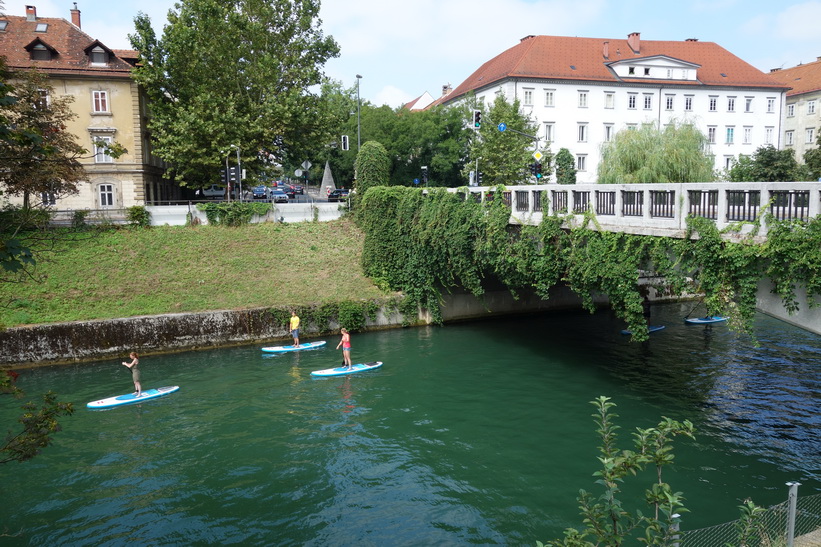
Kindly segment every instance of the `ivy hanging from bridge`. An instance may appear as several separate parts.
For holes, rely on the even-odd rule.
[[[441,322],[440,297],[443,292],[464,289],[481,299],[490,280],[500,280],[516,298],[521,291],[530,290],[547,300],[551,287],[563,282],[580,297],[586,310],[595,311],[595,295],[606,295],[615,314],[626,322],[636,341],[647,338],[647,325],[642,313],[643,293],[638,281],[642,271],[652,271],[665,281],[660,289],[676,295],[703,293],[708,314],[729,316],[733,329],[751,334],[759,279],[770,277],[787,310],[797,310],[795,291],[798,285],[806,287],[810,302],[821,293],[821,225],[820,221],[780,223],[768,218],[770,228],[767,243],[758,245],[750,240],[731,241],[723,237],[711,221],[701,218],[688,218],[688,232],[684,239],[626,234],[596,230],[592,213],[579,228],[563,229],[565,217],[544,215],[540,225],[509,225],[510,209],[502,198],[504,187],[497,187],[481,202],[466,192],[400,187],[375,187],[368,190],[354,214],[366,235],[363,253],[364,272],[385,289],[402,291],[405,295],[403,312],[413,314],[418,306],[428,310],[435,321]],[[546,207],[548,198],[544,193],[542,203]]]

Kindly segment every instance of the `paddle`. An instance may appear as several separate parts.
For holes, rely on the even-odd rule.
[[[698,306],[703,302],[704,296],[702,296],[697,303],[690,311],[685,317],[685,319],[689,318],[689,317]]]

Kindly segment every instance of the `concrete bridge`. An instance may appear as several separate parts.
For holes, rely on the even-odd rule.
[[[570,225],[577,225],[583,220],[585,212],[593,212],[598,226],[603,230],[655,236],[685,237],[687,216],[698,216],[713,220],[719,230],[741,224],[740,233],[750,233],[754,227],[750,224],[760,218],[760,228],[755,237],[760,242],[766,238],[767,228],[765,215],[769,213],[779,220],[799,219],[808,220],[821,214],[821,182],[790,182],[786,183],[698,183],[605,185],[597,184],[508,186],[502,198],[511,207],[511,224],[539,224],[542,219],[542,193],[547,192],[547,214],[567,217]],[[476,200],[494,199],[495,187],[472,187],[468,190]]]
[[[700,183],[603,185],[593,184],[559,185],[555,184],[514,186],[507,187],[502,197],[511,210],[510,224],[539,224],[543,218],[542,197],[544,192],[548,200],[546,214],[566,217],[569,227],[581,225],[586,212],[594,212],[597,227],[602,230],[644,235],[684,238],[686,231],[686,218],[690,215],[712,219],[719,230],[734,225],[739,227],[736,235],[726,235],[729,239],[740,238],[752,233],[754,220],[761,223],[752,240],[763,244],[767,234],[767,212],[779,220],[808,220],[821,215],[821,182],[789,182],[785,183]],[[812,309],[803,286],[795,288],[800,310],[792,315],[788,314],[778,297],[772,293],[772,285],[767,278],[759,282],[756,307],[762,312],[821,335],[821,306]],[[474,200],[496,199],[494,187],[470,187],[469,191]]]

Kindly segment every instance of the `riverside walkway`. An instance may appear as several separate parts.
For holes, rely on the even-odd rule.
[[[585,213],[594,212],[596,224],[601,230],[682,238],[686,232],[686,218],[691,215],[712,219],[719,230],[734,225],[740,225],[739,234],[752,233],[756,220],[761,224],[753,239],[764,241],[767,231],[766,217],[768,213],[778,220],[808,220],[821,214],[821,182],[781,182],[777,183],[735,183],[611,184],[538,185],[508,186],[502,197],[511,209],[511,224],[539,224],[544,214],[567,216],[569,225],[573,226],[583,222]],[[470,187],[468,192],[478,200],[494,199],[495,187]],[[543,213],[543,194],[549,200]]]

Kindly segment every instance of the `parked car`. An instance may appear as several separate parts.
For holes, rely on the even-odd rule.
[[[272,202],[277,203],[288,203],[289,199],[288,195],[282,190],[277,188],[271,190],[271,198]]]
[[[297,192],[295,191],[294,187],[289,184],[282,182],[277,182],[277,188],[287,194],[288,198],[294,199]]]
[[[269,195],[269,188],[264,185],[259,185],[252,188],[253,199],[268,199]]]
[[[196,191],[196,196],[206,199],[219,198],[223,198],[226,192],[226,188],[215,184],[210,186]]]
[[[343,189],[336,189],[330,192],[328,196],[328,202],[334,202],[345,201],[349,195],[350,190],[342,188]]]

